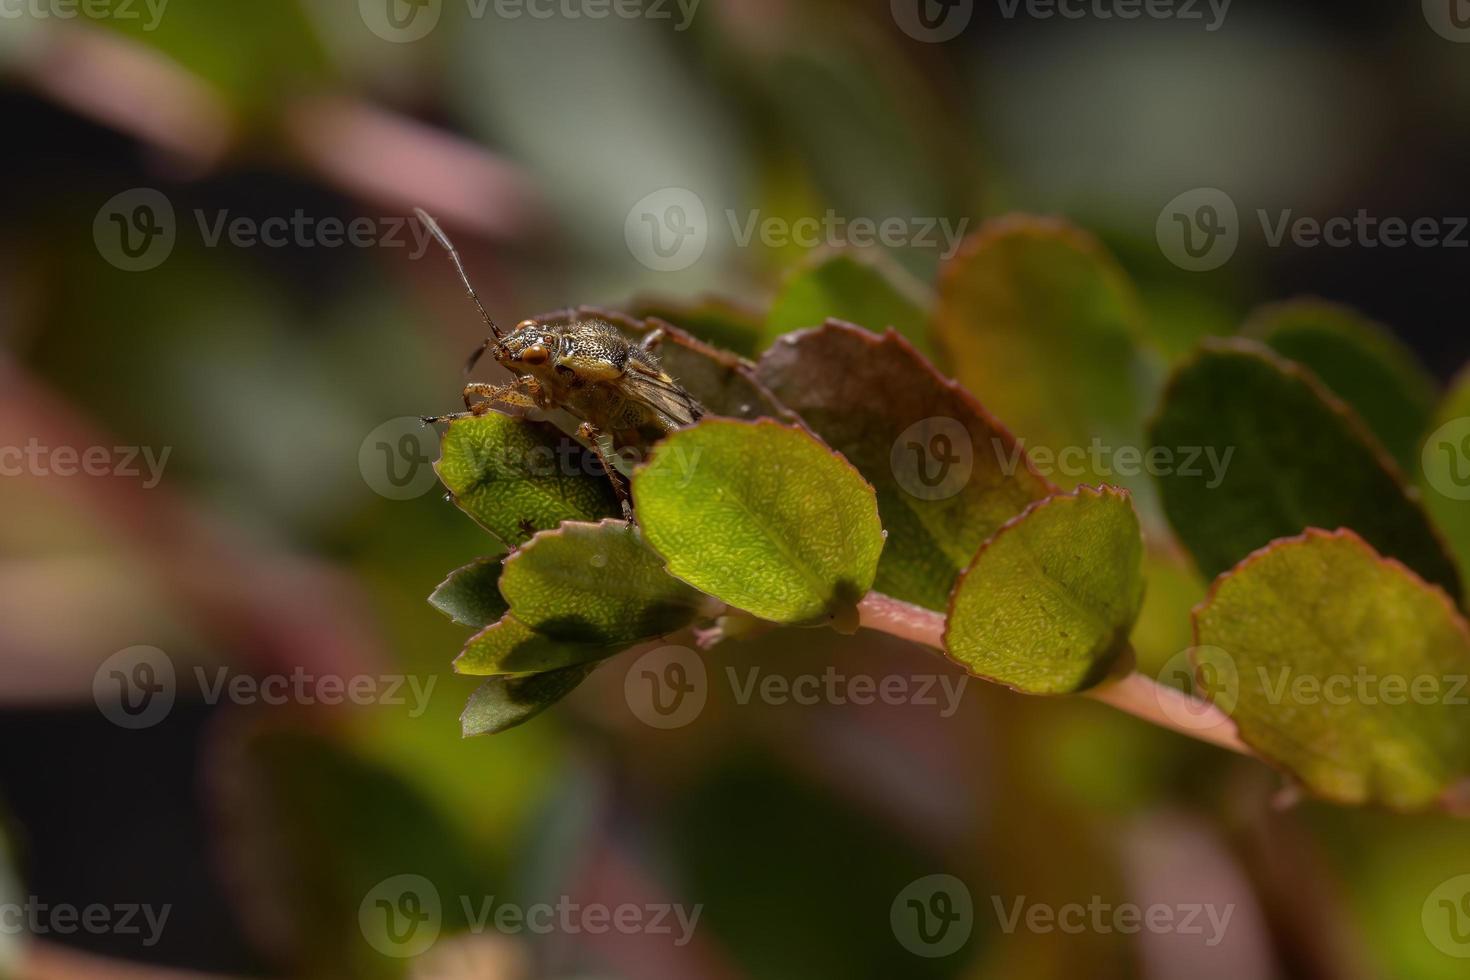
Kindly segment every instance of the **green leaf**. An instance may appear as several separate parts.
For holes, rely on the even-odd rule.
[[[945,610],[957,575],[972,562],[975,552],[1000,526],[1055,489],[1034,471],[1013,437],[966,391],[940,375],[907,341],[892,331],[880,336],[833,320],[819,329],[787,336],[767,351],[759,364],[759,378],[829,445],[844,455],[875,488],[882,522],[889,535],[874,587],[888,595],[936,610]]]
[[[458,506],[505,544],[521,543],[537,531],[556,527],[564,520],[597,520],[620,513],[615,494],[592,453],[551,425],[492,412],[451,422],[441,440],[441,457],[434,467]]]
[[[1231,705],[1242,739],[1265,758],[1283,766],[1315,793],[1341,804],[1377,803],[1404,810],[1430,805],[1451,783],[1470,772],[1470,730],[1458,691],[1470,669],[1470,630],[1444,594],[1393,561],[1384,560],[1352,532],[1309,530],[1304,535],[1276,542],[1253,555],[1215,583],[1210,596],[1195,614],[1197,644],[1217,649],[1200,677],[1204,690],[1223,709]]]
[[[620,652],[627,644],[601,644],[554,637],[538,631],[519,621],[513,613],[509,613],[472,637],[454,662],[456,673],[475,676],[530,675],[604,659]]]
[[[633,491],[646,540],[665,558],[670,572],[694,587],[733,606],[772,621],[801,624],[827,622],[845,627],[856,623],[856,604],[872,585],[884,542],[874,492],[851,465],[803,430],[763,420],[752,423],[721,419],[710,419],[670,435],[655,447],[652,457],[633,476]]]
[[[975,673],[1031,694],[1060,694],[1081,691],[1102,681],[1118,658],[1128,650],[1128,639],[1143,598],[1143,547],[1138,520],[1125,491],[1082,487],[1070,494],[1055,496],[1035,504],[1001,530],[983,546],[955,588],[943,641],[950,656]]]
[[[1265,306],[1251,317],[1243,333],[1266,344],[1282,356],[1307,366],[1331,391],[1353,408],[1403,468],[1415,466],[1419,440],[1433,414],[1438,385],[1410,351],[1385,328],[1347,307],[1319,300],[1301,299]]]
[[[1440,408],[1433,422],[1434,429],[1423,442],[1420,460],[1416,467],[1425,504],[1441,531],[1445,534],[1462,570],[1470,568],[1470,368],[1460,374]],[[1465,585],[1464,601],[1470,606],[1470,580]]]
[[[1142,333],[1142,316],[1135,292],[1117,264],[1091,236],[1059,220],[1014,216],[988,222],[941,271],[935,327],[938,342],[947,352],[959,380],[1031,447],[1044,446],[1056,454],[1070,447],[1090,447],[1095,436],[1110,448],[1140,446],[1140,401],[1136,388],[1143,371],[1133,341]],[[1064,485],[1075,485],[1088,477],[1064,473]],[[1096,472],[1091,478],[1109,478],[1109,472]]]
[[[455,622],[478,628],[484,628],[499,619],[509,608],[499,589],[502,566],[500,557],[479,559],[451,573],[430,595],[429,602]]]
[[[551,638],[598,644],[625,643],[673,632],[691,623],[705,597],[667,573],[660,558],[643,541],[639,531],[616,519],[595,524],[565,523],[557,530],[541,532],[506,561],[499,586],[519,622]]]
[[[1307,527],[1351,527],[1381,552],[1404,562],[1427,579],[1459,595],[1459,574],[1421,507],[1410,494],[1396,468],[1349,410],[1303,369],[1248,340],[1208,341],[1194,358],[1176,369],[1151,432],[1153,445],[1172,449],[1178,460],[1198,448],[1205,450],[1191,469],[1181,465],[1158,478],[1163,504],[1172,526],[1205,575],[1213,577],[1272,540],[1300,533]]]
[[[766,320],[766,339],[768,343],[783,334],[800,329],[819,326],[832,317],[880,332],[891,326],[921,350],[928,351],[929,298],[923,295],[922,287],[892,265],[880,265],[877,259],[861,259],[856,252],[839,251],[819,255],[791,274],[776,297]]]
[[[597,664],[590,663],[519,677],[498,676],[487,680],[472,694],[461,718],[462,737],[501,732],[527,721],[570,693],[589,675]]]

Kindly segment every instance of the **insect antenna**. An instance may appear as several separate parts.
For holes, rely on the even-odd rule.
[[[484,307],[468,277],[457,249],[432,216],[421,208],[415,207],[415,214],[443,249],[447,252],[457,271],[460,278],[482,319],[489,329],[492,336],[486,339],[482,345],[471,354],[466,363],[463,373],[468,374],[491,344],[503,339],[503,334]]]

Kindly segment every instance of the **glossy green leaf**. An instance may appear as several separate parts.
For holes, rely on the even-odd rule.
[[[1347,307],[1319,300],[1301,299],[1265,306],[1252,316],[1243,333],[1262,342],[1280,354],[1309,368],[1332,392],[1354,409],[1400,465],[1408,469],[1415,465],[1420,439],[1434,410],[1437,391],[1435,382],[1410,351],[1385,328]]]
[[[1214,648],[1210,669],[1199,672],[1205,693],[1223,708],[1231,708],[1242,739],[1266,758],[1284,767],[1316,794],[1340,803],[1378,803],[1405,810],[1430,805],[1451,783],[1470,773],[1470,725],[1466,725],[1465,678],[1470,672],[1470,629],[1445,595],[1395,562],[1383,559],[1353,533],[1312,530],[1299,537],[1279,541],[1249,557],[1216,584],[1195,617],[1197,644]]]
[[[803,430],[763,420],[752,423],[709,418],[664,439],[632,479],[638,515],[647,541],[664,557],[671,573],[698,589],[757,616],[782,623],[827,623],[855,627],[855,604],[872,586],[884,540],[873,490],[851,465]]]
[[[590,674],[596,663],[579,665],[520,677],[493,677],[482,684],[471,696],[461,718],[462,737],[498,733],[525,722],[569,694]]]
[[[831,318],[846,321],[879,333],[891,326],[921,350],[928,350],[929,297],[924,296],[922,287],[894,266],[880,264],[877,258],[861,258],[854,252],[840,251],[820,255],[791,273],[772,304],[766,323],[766,340],[768,344],[784,333],[818,326]]]
[[[1140,446],[1140,401],[1137,389],[1143,370],[1133,342],[1141,333],[1141,313],[1135,291],[1115,262],[1091,236],[1059,220],[1014,216],[993,221],[971,238],[941,272],[935,323],[938,344],[947,352],[958,379],[1021,438],[1028,449],[1044,446],[1052,453],[1091,445],[1095,436],[1108,448]],[[1068,486],[1090,479],[1113,479],[1111,472],[1073,473],[1057,470],[1057,481]]]
[[[539,530],[553,528],[566,520],[597,520],[620,513],[615,494],[595,458],[584,447],[549,424],[489,412],[484,415],[450,422],[441,442],[441,457],[434,467],[458,506],[504,543],[520,543]]]
[[[881,336],[836,321],[781,339],[760,360],[759,378],[829,444],[851,461],[876,490],[883,525],[889,534],[874,587],[885,594],[936,610],[945,610],[957,575],[971,562],[978,547],[1008,520],[1055,488],[1035,473],[1013,437],[966,391],[942,376],[904,339],[891,331]]]
[[[472,637],[454,663],[456,673],[476,676],[529,675],[600,660],[614,655],[624,649],[627,644],[602,644],[550,636],[527,626],[511,612]]]
[[[1397,470],[1351,412],[1306,371],[1248,340],[1211,341],[1174,373],[1150,433],[1154,445],[1174,450],[1177,458],[1200,449],[1194,468],[1179,466],[1158,478],[1164,509],[1177,534],[1207,577],[1221,573],[1257,548],[1310,527],[1351,527],[1382,553],[1400,559],[1427,579],[1459,595],[1459,574],[1419,503],[1412,497]]]
[[[455,622],[483,629],[498,619],[510,608],[498,588],[502,569],[501,557],[480,559],[452,572],[430,595],[429,602]]]
[[[1443,402],[1432,424],[1432,431],[1423,439],[1416,467],[1423,499],[1456,556],[1463,574],[1470,566],[1470,370],[1463,371]],[[1470,607],[1470,581],[1465,581],[1464,602]]]
[[[644,543],[638,530],[615,518],[597,524],[565,523],[558,529],[539,533],[505,562],[500,588],[519,622],[551,638],[599,644],[623,643],[674,632],[693,621],[705,597],[666,572],[661,558]]]
[[[1063,694],[1085,689],[1099,683],[1128,647],[1129,634],[1141,608],[1143,593],[1143,548],[1138,519],[1124,490],[1081,488],[1037,503],[1000,530],[983,546],[955,588],[943,643],[950,656],[976,674],[1033,694]]]

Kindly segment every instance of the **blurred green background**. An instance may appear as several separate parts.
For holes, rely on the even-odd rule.
[[[1062,214],[1101,237],[1134,279],[1166,355],[1230,330],[1259,302],[1306,293],[1352,304],[1391,327],[1444,379],[1469,357],[1465,249],[1270,246],[1253,215],[1470,215],[1470,50],[1434,3],[1175,6],[1176,17],[1105,17],[1125,4],[1071,5],[1082,17],[1037,17],[1035,4],[829,0],[652,0],[600,18],[595,0],[529,7],[492,0],[278,0],[100,4],[85,17],[63,0],[25,0],[0,17],[0,444],[168,448],[161,482],[30,474],[0,478],[0,785],[7,902],[171,906],[157,943],[120,930],[0,934],[0,967],[20,977],[173,975],[635,978],[1462,977],[1466,966],[1431,943],[1420,915],[1437,884],[1470,869],[1470,834],[1452,819],[1274,804],[1279,779],[1267,769],[1084,701],[1029,699],[973,681],[951,717],[930,706],[741,704],[725,682],[686,728],[655,730],[627,709],[622,657],[533,723],[492,738],[460,740],[457,716],[474,684],[448,667],[466,634],[423,601],[445,572],[494,549],[427,481],[398,488],[373,461],[372,433],[458,404],[459,365],[483,330],[443,258],[401,219],[421,204],[456,237],[483,298],[502,324],[572,304],[673,310],[698,332],[700,296],[720,295],[760,316],[807,247],[741,235],[752,219],[897,218],[974,231],[984,218],[1016,210]],[[959,677],[931,654],[879,635],[782,630],[711,652],[710,672]],[[461,897],[501,902],[670,903],[702,910],[690,943],[651,933],[473,930]],[[355,706],[208,704],[192,678],[222,665],[233,675],[402,676],[433,686],[425,702]],[[1218,946],[1178,933],[1007,929],[1002,911],[1025,904],[1230,904],[1234,916]],[[1211,272],[1182,271],[1155,244],[1155,224],[1168,201],[1199,186],[1224,189],[1243,215],[1240,250]],[[92,684],[104,660],[140,643],[164,650],[181,680],[174,709],[155,726],[126,731],[98,712]],[[444,900],[440,941],[417,961],[381,955],[358,915],[375,886],[400,873],[424,876]],[[936,873],[960,878],[974,903],[969,936],[957,952],[931,959],[908,949],[889,912],[908,884]],[[691,192],[705,212],[699,257],[662,270],[638,237],[644,202],[675,187]],[[1185,612],[1204,586],[1185,568],[1153,572],[1139,655],[1164,660],[1189,644]],[[159,192],[172,213],[172,242],[129,255],[138,188]],[[924,292],[946,252],[943,238],[878,248]],[[718,343],[755,350],[737,315],[706,312]],[[213,232],[301,217],[280,244]],[[953,38],[928,42],[920,15],[967,18]],[[333,244],[323,229],[356,221],[361,242]]]

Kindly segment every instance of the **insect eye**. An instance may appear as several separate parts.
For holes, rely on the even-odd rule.
[[[531,365],[538,365],[545,364],[549,358],[549,352],[545,346],[538,343],[525,349],[520,355],[520,360],[524,363]]]

